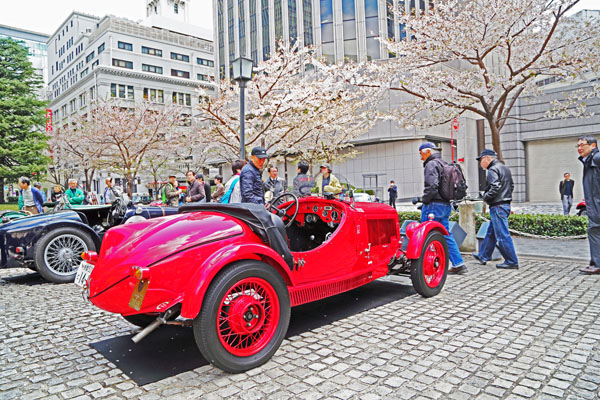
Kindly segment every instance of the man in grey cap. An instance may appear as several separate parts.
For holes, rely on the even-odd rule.
[[[513,242],[509,232],[508,219],[511,209],[510,204],[512,200],[512,194],[514,187],[511,173],[508,167],[499,161],[495,151],[488,149],[484,149],[477,159],[479,161],[482,168],[487,169],[486,179],[487,185],[483,198],[485,202],[489,205],[491,220],[485,237],[482,242],[478,253],[472,253],[473,256],[480,264],[485,265],[490,258],[497,243],[500,251],[505,260],[503,263],[495,265],[499,269],[518,269],[518,261]]]
[[[243,167],[240,176],[240,187],[242,199],[242,203],[251,203],[265,205],[264,196],[263,183],[261,177],[261,171],[267,159],[267,151],[262,147],[254,147],[251,152],[250,162]]]

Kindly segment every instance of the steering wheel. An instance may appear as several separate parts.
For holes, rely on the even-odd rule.
[[[299,210],[299,201],[297,196],[292,193],[287,192],[281,194],[272,200],[268,204],[268,211],[272,212],[282,218],[286,217],[290,220],[285,225],[286,228],[290,227],[295,220]],[[285,207],[277,206],[280,200],[288,196],[293,198],[294,202]],[[291,218],[287,215],[287,211],[293,207],[291,206],[295,206],[295,210],[294,214]],[[285,202],[281,202],[282,204]]]
[[[126,210],[126,206],[123,201],[122,198],[118,197],[112,202],[111,207],[107,216],[107,222],[110,227],[115,226],[122,220],[125,214]]]

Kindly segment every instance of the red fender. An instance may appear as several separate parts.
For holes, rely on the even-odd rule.
[[[226,246],[213,254],[209,258],[205,260],[191,279],[188,287],[184,293],[181,314],[182,318],[188,318],[192,319],[196,317],[200,311],[205,294],[210,284],[219,271],[220,271],[228,265],[236,261],[251,259],[263,261],[276,269],[289,287],[294,285],[289,268],[279,254],[269,247],[259,244],[233,244]]]
[[[436,221],[426,221],[418,225],[418,226],[414,231],[412,235],[409,239],[408,246],[406,252],[406,257],[409,259],[417,259],[420,257],[422,249],[424,245],[426,238],[430,231],[434,230],[438,231],[444,235],[448,235],[448,232],[442,224]]]

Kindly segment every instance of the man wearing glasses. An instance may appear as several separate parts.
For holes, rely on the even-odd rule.
[[[585,274],[600,274],[600,152],[599,152],[596,138],[592,136],[583,136],[578,139],[577,150],[580,156],[579,159],[583,164],[583,180],[584,196],[586,203],[587,216],[589,220],[588,233],[588,237],[591,257],[590,266],[580,271]]]

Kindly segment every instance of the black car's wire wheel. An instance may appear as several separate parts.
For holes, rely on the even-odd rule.
[[[225,268],[212,282],[204,298],[201,311],[194,320],[193,325],[196,342],[202,354],[209,362],[227,372],[238,373],[260,366],[269,360],[279,347],[288,328],[290,316],[290,305],[288,289],[282,277],[273,267],[254,260],[246,260]]]
[[[79,266],[81,262],[81,253],[91,250],[96,252],[96,248],[92,239],[85,233],[78,229],[65,227],[52,230],[41,238],[36,245],[34,252],[35,261],[37,269],[44,278],[52,282],[58,283],[73,282]]]

